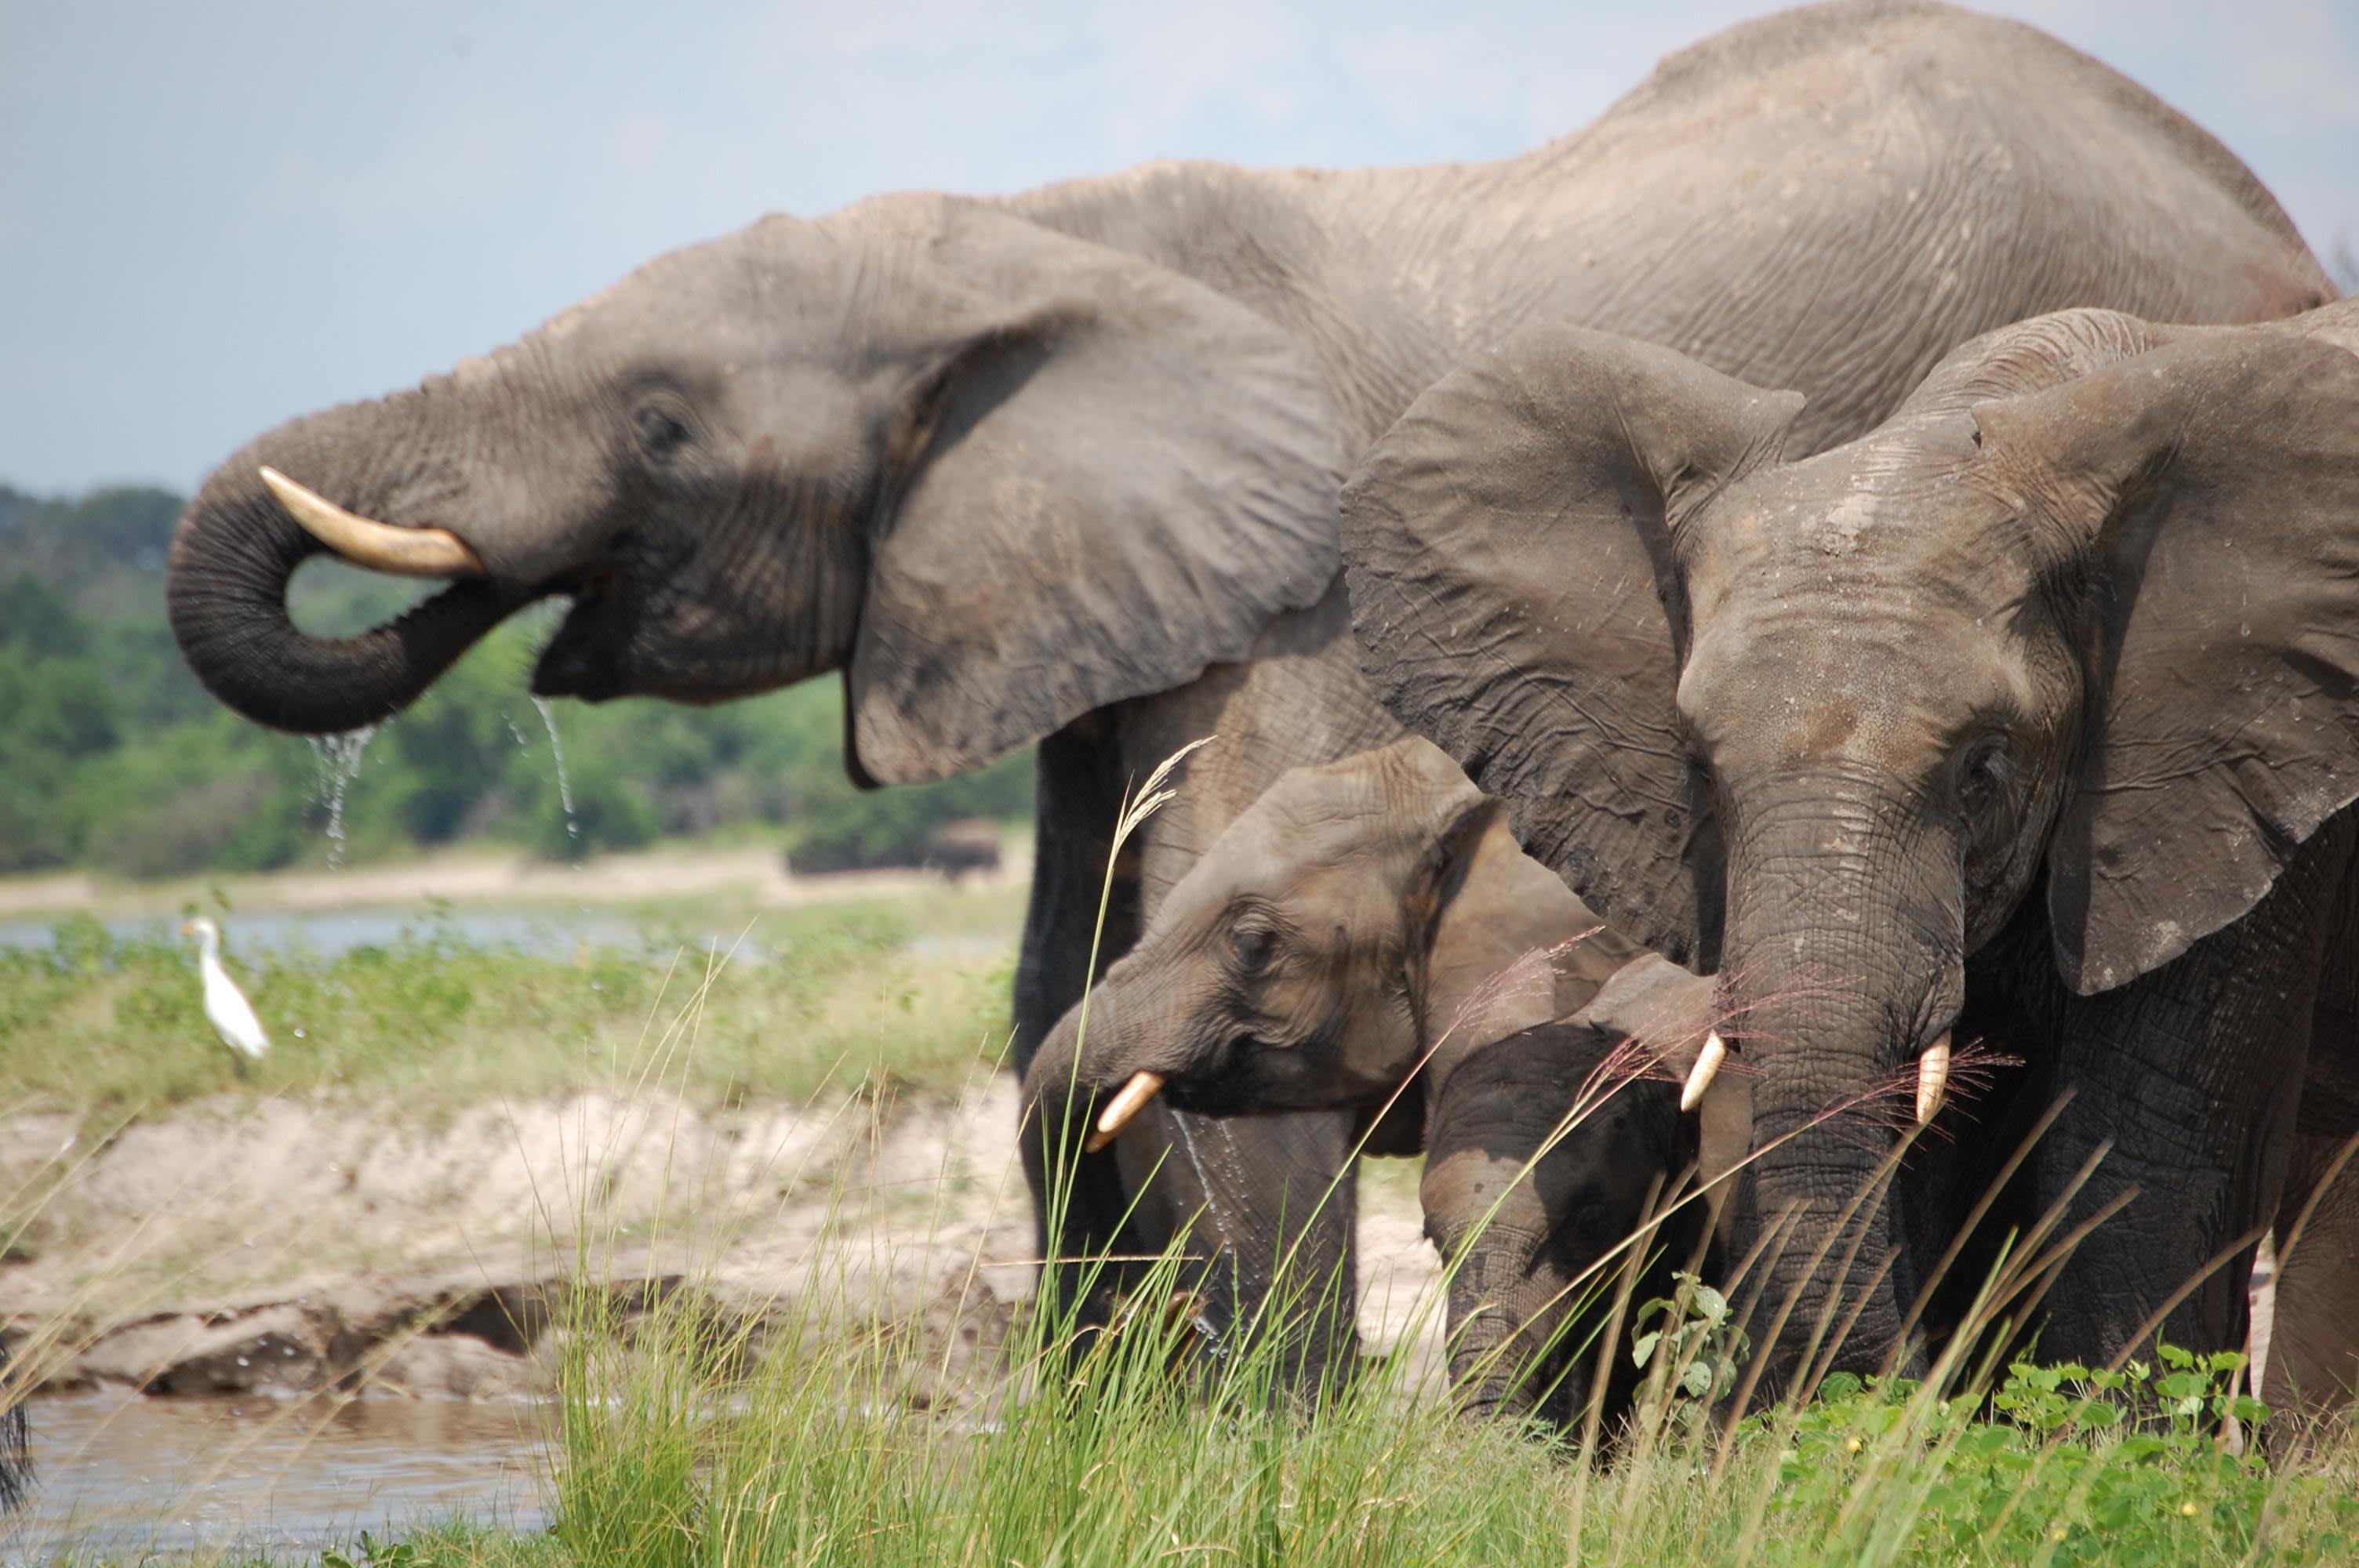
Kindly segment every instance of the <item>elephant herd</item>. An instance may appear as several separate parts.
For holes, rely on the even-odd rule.
[[[544,596],[571,601],[532,677],[538,695],[717,701],[841,670],[853,776],[881,785],[945,776],[1037,742],[1038,837],[1014,1007],[1037,1193],[1057,1143],[1088,1141],[1042,1234],[1052,1257],[1194,1247],[1215,1333],[1255,1316],[1277,1256],[1350,1290],[1356,1152],[1423,1151],[1427,1230],[1451,1254],[1453,1348],[1469,1408],[1563,1418],[1590,1374],[1541,1365],[1579,1281],[1684,1179],[1711,1185],[1658,1253],[1760,1257],[1763,1394],[1800,1387],[1810,1370],[1910,1368],[1961,1321],[1952,1286],[2041,1219],[2076,1238],[2038,1298],[2040,1353],[2094,1363],[2161,1336],[2204,1350],[2242,1345],[2254,1244],[2287,1233],[2273,1394],[2330,1403],[2359,1376],[2359,1195],[2333,1182],[2359,1102],[2359,325],[2274,199],[2222,145],[2139,87],[2034,29],[1939,5],[1835,0],[1741,26],[1674,56],[1584,131],[1498,163],[1327,173],[1166,163],[1000,199],[887,195],[811,222],[779,216],[658,259],[529,334],[408,391],[294,419],[229,459],[191,502],[170,552],[170,616],[190,665],[224,702],[260,723],[319,733],[374,723],[407,705],[495,623]],[[288,579],[319,551],[448,585],[395,622],[337,641],[290,623]],[[1116,847],[1125,787],[1204,736],[1171,802]],[[1290,1329],[1310,1378],[1354,1353],[1349,1301]],[[1136,1275],[1101,1275],[1101,1314]]]

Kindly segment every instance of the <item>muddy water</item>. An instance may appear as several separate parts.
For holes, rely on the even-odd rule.
[[[39,1399],[30,1405],[38,1486],[26,1511],[0,1534],[0,1559],[42,1563],[65,1553],[125,1557],[224,1549],[310,1553],[351,1540],[364,1528],[377,1532],[457,1515],[484,1524],[529,1530],[546,1522],[546,1452],[541,1438],[547,1408],[528,1403],[376,1399],[342,1403],[147,1399],[119,1393]]]

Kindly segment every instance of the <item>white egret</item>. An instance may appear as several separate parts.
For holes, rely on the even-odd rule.
[[[241,1072],[246,1061],[260,1061],[271,1044],[250,1003],[220,962],[220,928],[211,918],[198,915],[184,925],[182,934],[199,938],[204,1011],[225,1044],[239,1054]]]

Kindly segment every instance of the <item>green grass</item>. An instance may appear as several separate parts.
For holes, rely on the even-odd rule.
[[[581,1283],[560,1316],[560,1397],[549,1414],[553,1527],[534,1535],[432,1522],[321,1559],[328,1568],[539,1568],[826,1564],[1593,1563],[1669,1568],[1744,1563],[2003,1564],[2359,1563],[2359,1452],[2345,1434],[2278,1467],[2222,1445],[2234,1358],[2104,1369],[1940,1366],[1931,1384],[1830,1379],[1819,1399],[1725,1426],[1689,1390],[1724,1391],[1735,1348],[1710,1310],[1654,1319],[1654,1378],[1636,1424],[1602,1460],[1508,1426],[1473,1428],[1454,1418],[1432,1371],[1397,1355],[1309,1406],[1282,1394],[1270,1341],[1211,1352],[1167,1303],[1181,1292],[1171,1259],[1132,1295],[1129,1319],[1084,1343],[1053,1301],[1020,1314],[997,1355],[951,1366],[962,1341],[918,1321],[877,1323],[855,1278],[877,1238],[847,1221],[805,1291],[760,1321],[716,1317],[697,1285],[729,1251],[728,1234],[658,1237],[662,1275],[689,1281],[641,1311],[618,1264],[621,1238],[590,1239],[557,1273]],[[777,950],[770,962],[731,968],[675,1023],[702,966],[670,979],[639,957],[592,952],[577,963],[466,950],[426,932],[385,948],[276,967],[255,998],[279,1047],[253,1080],[238,1080],[199,1015],[189,957],[174,946],[110,944],[88,923],[66,928],[54,956],[0,955],[0,1091],[25,1104],[140,1110],[201,1095],[328,1090],[435,1108],[606,1079],[636,1084],[652,1041],[684,1027],[691,1048],[661,1051],[663,1087],[701,1095],[812,1095],[866,1077],[946,1088],[970,1077],[1005,1038],[1005,962],[947,964],[907,952],[912,934],[997,930],[1011,914],[949,895],[766,915],[750,939]]]
[[[1750,1563],[1994,1564],[2322,1563],[2359,1561],[2359,1454],[2345,1438],[2280,1468],[2222,1445],[2218,1418],[2257,1413],[2231,1392],[2238,1358],[2177,1356],[2125,1369],[1940,1367],[1932,1384],[1830,1379],[1818,1400],[1724,1426],[1689,1390],[1724,1391],[1735,1345],[1712,1301],[1644,1321],[1661,1334],[1638,1420],[1602,1464],[1507,1425],[1474,1429],[1455,1419],[1431,1373],[1395,1356],[1311,1407],[1283,1396],[1267,1341],[1214,1357],[1163,1303],[1180,1293],[1173,1260],[1134,1292],[1128,1319],[1084,1342],[1052,1302],[1019,1315],[1001,1352],[945,1379],[956,1336],[868,1316],[853,1277],[876,1238],[848,1222],[815,1268],[815,1285],[759,1321],[715,1315],[697,1284],[729,1250],[727,1230],[665,1237],[658,1276],[688,1281],[646,1307],[617,1270],[615,1238],[585,1239],[562,1272],[585,1284],[560,1309],[560,1397],[549,1415],[554,1525],[532,1535],[431,1523],[322,1559],[327,1568],[554,1568],[625,1563],[672,1568],[802,1564],[1431,1563],[1601,1563],[1645,1568]]]
[[[212,1095],[278,1096],[321,1092],[379,1100],[426,1117],[500,1097],[537,1096],[602,1084],[628,1087],[644,1066],[644,1048],[713,962],[701,938],[666,939],[660,909],[647,952],[585,947],[569,959],[467,946],[426,920],[400,939],[328,958],[290,955],[256,978],[233,963],[275,1044],[269,1056],[244,1076],[203,1017],[192,945],[114,940],[87,917],[60,923],[53,951],[0,950],[0,1102],[16,1110],[68,1110],[119,1119]],[[706,998],[697,1048],[676,1086],[697,1099],[798,1099],[885,1080],[926,1090],[953,1088],[1004,1045],[1019,894],[949,891],[788,910],[728,921],[745,937]],[[974,957],[919,956],[909,945],[922,935],[1005,938],[1005,952]]]
[[[426,1528],[348,1560],[385,1567],[635,1563],[664,1568],[736,1564],[1487,1563],[1671,1565],[1761,1563],[2084,1564],[2344,1563],[2359,1554],[2359,1508],[2349,1446],[2283,1471],[2223,1450],[2212,1429],[2233,1366],[2183,1358],[2125,1374],[2117,1389],[2076,1369],[2015,1368],[1995,1391],[2012,1420],[1994,1423],[1980,1389],[1832,1380],[1822,1398],[1721,1430],[1667,1379],[1654,1388],[1613,1463],[1599,1467],[1507,1427],[1467,1428],[1396,1362],[1311,1411],[1273,1396],[1271,1358],[1250,1351],[1208,1370],[1185,1328],[1149,1312],[1073,1357],[1056,1313],[1039,1313],[1014,1338],[1006,1375],[968,1407],[919,1413],[903,1397],[934,1349],[889,1334],[845,1334],[824,1307],[797,1306],[769,1328],[756,1358],[740,1331],[719,1331],[688,1294],[645,1316],[624,1318],[603,1290],[573,1305],[556,1441],[558,1523],[541,1536],[488,1534],[462,1524]]]

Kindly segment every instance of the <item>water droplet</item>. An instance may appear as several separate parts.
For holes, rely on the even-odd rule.
[[[563,752],[552,704],[546,698],[535,695],[531,699],[541,718],[549,738],[569,836],[574,842],[577,849],[576,865],[580,865],[579,849],[581,834]]]
[[[344,810],[349,787],[360,770],[365,748],[381,726],[371,725],[336,735],[310,737],[310,741],[319,771],[321,793],[329,810],[327,833],[330,842],[328,860],[330,870],[341,870],[345,844]]]

